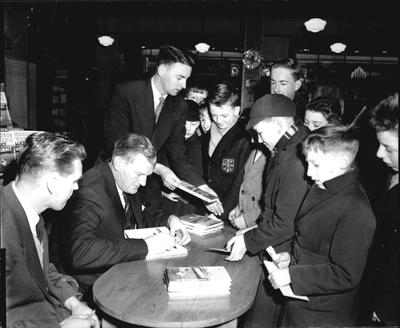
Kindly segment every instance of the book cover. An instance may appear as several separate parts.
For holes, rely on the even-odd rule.
[[[190,267],[166,267],[165,271],[168,285],[194,283],[208,283],[210,282],[225,283],[229,286],[231,279],[229,275],[224,266],[194,266]]]
[[[218,198],[218,197],[192,185],[185,181],[181,181],[181,182],[178,186],[178,188],[182,190],[195,196],[196,197],[209,203],[215,202]]]
[[[183,223],[189,227],[195,227],[201,229],[209,229],[217,227],[223,227],[223,223],[222,220],[204,215],[194,214],[188,214],[180,217],[180,218]]]

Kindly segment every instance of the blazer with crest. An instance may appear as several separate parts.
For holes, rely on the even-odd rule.
[[[64,221],[67,226],[64,235],[66,239],[64,249],[69,260],[67,269],[78,281],[83,289],[90,287],[99,276],[113,265],[119,263],[137,260],[145,258],[148,252],[147,245],[143,239],[124,239],[124,232],[127,219],[117,189],[115,181],[108,162],[104,162],[85,172],[79,183],[79,190],[75,192],[73,196],[68,203],[64,213],[68,219]],[[159,210],[154,210],[146,207],[143,211],[139,191],[136,195],[128,195],[138,229],[142,228],[167,225],[168,215]]]
[[[211,136],[209,132],[203,136],[202,145],[202,149],[204,176],[208,184],[217,194],[222,203],[224,212],[220,219],[226,219],[229,213],[237,204],[240,187],[243,179],[245,163],[251,150],[250,147],[250,136],[245,129],[240,119],[235,125],[231,127],[221,139],[210,158],[208,151]]]
[[[42,268],[25,212],[17,198],[10,183],[2,189],[1,220],[2,230],[1,242],[6,251],[6,293],[7,327],[45,328],[58,327],[60,322],[71,314],[62,304],[71,296],[81,296],[77,289],[71,284],[72,278],[58,273],[54,266],[49,262],[48,244],[47,235],[43,240],[43,268]]]

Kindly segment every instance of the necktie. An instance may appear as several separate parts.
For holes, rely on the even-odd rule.
[[[124,192],[123,194],[125,203],[125,211],[126,221],[124,229],[129,229],[136,228],[136,222],[131,206],[130,202],[129,195]]]
[[[36,234],[39,241],[42,243],[45,232],[45,228],[44,221],[42,217],[41,216],[37,224],[36,225]]]
[[[155,122],[157,123],[160,113],[164,103],[164,97],[160,96],[158,105],[157,106],[155,110]]]

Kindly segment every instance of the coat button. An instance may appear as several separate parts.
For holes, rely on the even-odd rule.
[[[212,179],[208,179],[208,182],[211,183],[212,183]]]
[[[245,194],[245,191],[243,190],[241,190],[241,194]]]
[[[253,195],[252,200],[253,201],[255,201],[255,197]]]

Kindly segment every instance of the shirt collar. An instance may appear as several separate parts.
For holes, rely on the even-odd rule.
[[[17,198],[24,210],[27,217],[30,228],[33,234],[36,236],[36,226],[39,221],[39,216],[29,203],[29,202],[18,190],[15,184],[15,181],[12,182],[12,187]]]
[[[159,103],[159,100],[161,96],[164,98],[164,101],[168,95],[169,94],[161,95],[161,94],[158,90],[154,83],[154,75],[151,79],[151,86],[153,95],[154,109],[156,108]]]
[[[271,156],[273,157],[277,152],[278,150],[282,148],[286,145],[287,141],[291,139],[293,135],[295,135],[299,130],[299,128],[294,122],[282,136],[277,143],[271,152]]]

